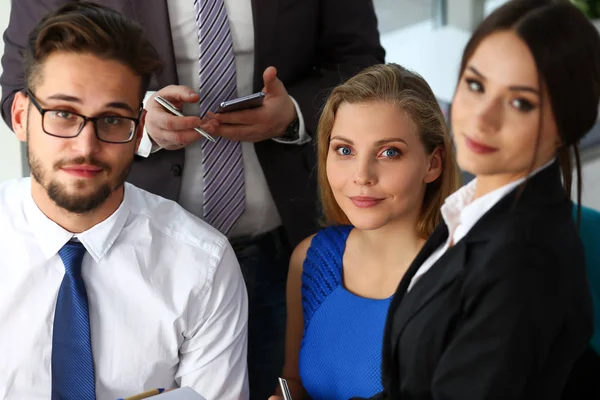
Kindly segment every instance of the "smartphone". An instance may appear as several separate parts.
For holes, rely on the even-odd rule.
[[[283,396],[284,400],[292,400],[292,398],[289,389],[286,379],[280,378],[279,379],[278,377],[280,386]]]
[[[266,94],[263,92],[258,92],[250,95],[227,101],[221,102],[219,107],[216,113],[223,113],[255,108],[262,106]]]
[[[173,114],[177,116],[184,116],[174,105],[167,100],[158,95],[153,99],[164,108]],[[194,130],[203,136],[207,139],[213,142],[216,142],[214,138],[201,128],[194,128]]]

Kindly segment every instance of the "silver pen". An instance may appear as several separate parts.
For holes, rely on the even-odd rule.
[[[280,386],[283,396],[284,400],[292,400],[292,398],[289,389],[286,379],[280,378],[279,379],[278,377]]]
[[[173,114],[177,116],[183,117],[184,115],[171,103],[167,100],[158,95],[153,99],[157,102],[167,110]],[[194,130],[203,136],[207,139],[213,142],[216,142],[214,138],[201,128],[194,128]]]

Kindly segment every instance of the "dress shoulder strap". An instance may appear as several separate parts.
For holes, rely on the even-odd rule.
[[[343,275],[342,261],[347,239],[352,228],[351,226],[332,226],[319,231],[313,238],[309,248],[303,265],[302,284],[301,290],[302,296],[302,302],[306,329],[313,315],[327,296],[342,283]]]

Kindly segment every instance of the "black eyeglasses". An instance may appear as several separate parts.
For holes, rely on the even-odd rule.
[[[51,136],[62,138],[73,138],[79,135],[88,121],[92,122],[96,136],[100,141],[108,143],[129,143],[135,136],[135,132],[139,122],[139,118],[127,117],[114,115],[114,116],[89,117],[70,111],[58,109],[43,109],[29,88],[26,92],[32,103],[40,113],[42,117],[42,128],[45,133]],[[140,107],[140,116],[143,109]]]

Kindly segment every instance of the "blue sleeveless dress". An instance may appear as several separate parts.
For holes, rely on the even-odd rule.
[[[383,336],[387,312],[392,298],[380,300],[360,297],[349,292],[343,285],[342,260],[347,239],[352,227],[347,225],[327,228],[319,232],[313,239],[304,262],[301,289],[305,328],[299,356],[299,370],[303,385],[312,399],[347,399],[356,396],[369,398],[382,390],[381,379],[381,357]]]

